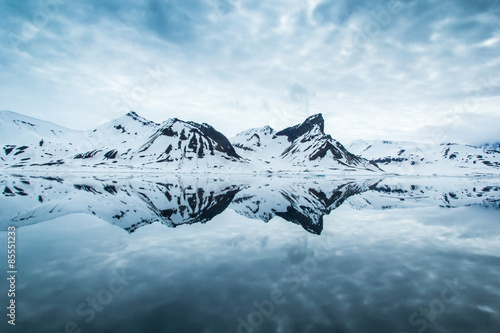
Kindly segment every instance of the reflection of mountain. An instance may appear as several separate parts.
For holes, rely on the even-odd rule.
[[[290,184],[285,181],[281,186],[272,178],[265,182],[249,186],[237,194],[230,207],[240,214],[249,218],[262,220],[266,222],[271,220],[274,216],[278,216],[290,222],[301,225],[306,230],[312,233],[320,234],[323,228],[323,217],[339,206],[350,196],[364,192],[368,189],[369,184],[343,181],[309,181],[297,182]]]
[[[453,178],[421,179],[401,178],[398,177],[394,178],[386,178],[374,184],[361,196],[353,197],[348,200],[351,206],[357,209],[364,209],[368,208],[375,209],[410,208],[417,207],[438,206],[448,208],[453,208],[476,205],[484,207],[500,208],[500,179],[464,178]]]
[[[193,178],[189,183],[175,177],[153,181],[130,179],[113,180],[93,178],[64,179],[51,177],[11,177],[1,180],[4,195],[1,200],[2,214],[1,222],[4,227],[9,223],[32,224],[74,213],[86,213],[95,215],[130,232],[132,232],[141,226],[158,221],[170,227],[208,221],[225,210],[239,189],[238,185],[232,185],[218,179],[206,179],[202,180]]]
[[[500,208],[500,181],[480,178],[456,179],[451,182],[438,179],[417,179],[388,178],[384,180],[309,178],[251,177],[241,180],[227,180],[217,177],[204,178],[168,176],[152,177],[145,179],[133,178],[79,177],[71,176],[66,178],[16,175],[0,178],[0,208],[2,212],[0,219],[0,230],[4,230],[13,223],[19,226],[33,224],[76,213],[91,214],[131,232],[142,226],[158,221],[170,227],[200,222],[206,223],[228,208],[246,217],[267,222],[277,216],[289,222],[298,224],[311,233],[320,234],[323,228],[323,217],[346,202],[355,209],[375,209],[406,208],[428,206],[456,207],[474,205]]]

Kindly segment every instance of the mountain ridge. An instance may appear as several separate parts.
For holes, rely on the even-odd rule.
[[[104,168],[118,170],[148,170],[181,172],[248,173],[312,172],[333,174],[386,172],[400,174],[428,175],[439,174],[453,175],[500,174],[500,143],[485,144],[479,147],[450,143],[432,145],[398,141],[378,140],[358,140],[344,145],[325,132],[324,117],[319,113],[308,117],[301,123],[277,131],[269,126],[249,129],[229,138],[208,124],[171,118],[161,123],[152,122],[133,111],[88,131],[69,129],[50,122],[22,115],[11,111],[2,110],[0,116],[0,169],[18,168],[41,170],[50,170],[57,167],[88,170]]]
[[[20,168],[41,167],[100,168],[149,169],[181,172],[185,171],[220,172],[297,172],[305,171],[332,172],[360,171],[367,172],[381,171],[374,163],[350,153],[338,142],[324,132],[324,120],[321,114],[308,117],[304,122],[277,132],[267,125],[260,131],[248,130],[255,145],[262,147],[261,140],[272,134],[271,142],[277,151],[274,161],[262,163],[240,153],[246,146],[232,141],[209,124],[170,118],[160,124],[149,120],[132,111],[89,131],[77,131],[64,128],[52,123],[27,117],[9,111],[0,114],[2,132],[5,132],[0,143],[4,149],[4,154],[0,158],[4,168]]]

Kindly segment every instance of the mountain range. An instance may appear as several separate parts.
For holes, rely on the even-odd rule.
[[[210,125],[172,118],[159,124],[144,118],[132,111],[121,117],[88,131],[71,130],[52,123],[8,111],[0,111],[0,145],[4,151],[0,153],[0,167],[5,169],[16,168],[43,170],[73,169],[78,170],[106,169],[121,170],[150,170],[154,171],[232,173],[264,172],[363,173],[434,174],[500,174],[500,144],[489,144],[479,147],[450,143],[429,145],[407,142],[377,141],[355,141],[345,146],[324,131],[324,118],[319,114],[308,117],[303,123],[277,131],[268,126],[246,130],[229,139]]]

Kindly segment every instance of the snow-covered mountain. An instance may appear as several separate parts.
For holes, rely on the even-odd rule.
[[[324,132],[324,120],[321,114],[310,116],[303,123],[277,131],[268,126],[246,130],[229,139],[209,125],[172,118],[160,124],[147,120],[132,111],[121,117],[88,131],[76,131],[48,122],[7,111],[0,111],[0,169],[23,168],[38,171],[60,169],[87,170],[91,169],[138,170],[181,172],[243,173],[256,172],[309,172],[325,174],[342,174],[354,172],[368,174],[387,172],[410,175],[449,175],[500,174],[500,143],[486,144],[480,147],[450,143],[442,144],[429,144],[389,141],[355,141],[345,146]]]
[[[484,151],[494,153],[500,153],[500,143],[496,143],[492,144],[485,144],[480,148],[483,148]]]
[[[339,142],[324,132],[324,120],[321,114],[317,114],[308,118],[302,123],[277,132],[268,126],[261,128],[251,129],[237,134],[231,141],[236,149],[237,153],[263,168],[276,171],[289,169],[291,165],[295,169],[303,171],[316,169],[325,170],[352,170],[381,171],[376,164],[351,153]]]
[[[89,137],[92,142],[98,143],[93,149],[75,156],[74,158],[85,160],[83,164],[104,165],[117,164],[132,167],[151,166],[171,170],[211,170],[221,168],[228,168],[231,163],[247,163],[236,152],[226,137],[207,124],[198,124],[194,122],[185,122],[176,118],[170,119],[160,124],[149,121],[139,116],[135,112],[131,112],[126,115],[102,126],[91,132]]]
[[[443,175],[454,175],[500,173],[500,149],[498,149],[498,144],[492,145],[485,145],[481,147],[453,143],[439,144],[430,144],[410,142],[386,141],[378,140],[370,141],[358,140],[347,145],[350,151],[376,163],[386,172],[401,174],[417,174],[430,175],[434,174]]]
[[[105,167],[148,168],[166,170],[229,170],[232,164],[247,164],[249,163],[238,155],[226,137],[208,124],[198,124],[194,122],[185,122],[175,118],[158,124],[141,117],[134,112],[130,112],[124,116],[109,122],[91,131],[76,131],[64,128],[54,124],[7,111],[0,111],[0,143],[5,151],[0,156],[3,167],[46,167],[55,165],[73,168]]]
[[[63,176],[0,175],[0,230],[4,231],[13,224],[19,227],[39,223],[75,213],[82,213],[96,216],[131,233],[143,226],[158,222],[172,228],[193,223],[206,223],[229,208],[246,218],[268,222],[276,218],[301,226],[310,233],[319,234],[323,231],[323,217],[344,204],[356,209],[397,209],[436,206],[451,208],[475,205],[500,209],[500,180],[481,177],[455,178],[453,182],[446,178],[405,178],[399,177],[342,179],[338,177],[253,177],[243,176],[239,178],[177,176],[172,174],[158,175],[148,175],[142,178],[106,174],[81,176],[73,174]]]
[[[58,165],[63,164],[65,160],[77,153],[79,149],[78,144],[87,140],[87,133],[83,131],[77,131],[68,129],[48,122],[7,111],[0,111],[0,142],[3,152],[0,152],[0,162],[3,166],[18,167],[29,165],[42,166]]]
[[[24,116],[8,111],[0,111],[0,143],[5,153],[0,155],[0,166],[7,168],[47,168],[55,166],[76,169],[101,168],[126,169],[142,169],[189,172],[194,171],[227,172],[291,171],[341,172],[348,171],[381,171],[375,164],[348,152],[340,143],[324,133],[324,121],[321,115],[310,116],[304,123],[276,132],[269,127],[258,130],[249,130],[238,135],[233,142],[209,125],[187,122],[174,118],[158,124],[144,118],[132,111],[91,131],[76,131],[64,128],[51,123]]]

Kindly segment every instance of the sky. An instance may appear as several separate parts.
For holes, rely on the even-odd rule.
[[[500,141],[500,0],[279,0],[267,1],[245,0],[87,0],[44,0],[36,1],[0,0],[0,110],[8,110],[43,119],[74,129],[91,129],[133,110],[143,117],[159,122],[175,117],[185,120],[208,123],[229,137],[249,128],[269,125],[278,130],[301,122],[311,114],[322,113],[325,119],[325,130],[339,141],[347,143],[357,139],[377,139],[477,144]]]

